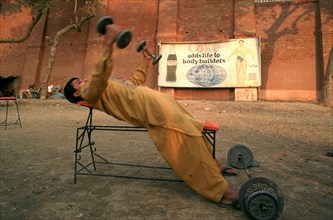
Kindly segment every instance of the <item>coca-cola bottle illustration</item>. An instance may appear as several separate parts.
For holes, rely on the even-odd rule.
[[[175,45],[173,44],[171,45],[170,46],[170,52],[167,58],[167,68],[166,81],[169,82],[176,82],[176,78],[177,62],[177,56],[175,50]]]

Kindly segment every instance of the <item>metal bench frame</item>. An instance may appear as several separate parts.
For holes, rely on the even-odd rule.
[[[97,153],[94,140],[92,142],[92,132],[95,131],[134,132],[148,132],[145,128],[141,127],[127,126],[97,126],[92,124],[93,114],[93,108],[86,104],[82,106],[89,107],[89,111],[85,126],[77,128],[76,137],[76,142],[74,168],[74,185],[77,181],[77,175],[105,176],[110,177],[125,178],[132,179],[153,180],[162,181],[183,182],[182,180],[176,179],[171,179],[148,177],[130,176],[122,175],[118,175],[109,173],[105,174],[97,172],[96,164],[103,164],[121,166],[125,166],[154,169],[169,170],[171,168],[167,167],[147,166],[143,165],[120,163],[116,163],[109,161]],[[209,142],[213,149],[212,155],[215,160],[216,133],[220,128],[216,125],[209,122],[210,126],[204,128],[203,132],[202,132]],[[90,153],[91,161],[87,163],[83,163],[81,160],[81,155],[84,149]],[[85,139],[87,139],[87,143],[85,143]]]
[[[14,125],[19,124],[22,129],[21,119],[18,105],[17,98],[15,97],[0,97],[0,101],[5,101],[6,105],[6,109],[5,120],[1,122],[0,126],[5,126],[5,130],[6,130],[8,125]],[[15,122],[9,123],[8,120],[8,111],[10,103],[10,101],[13,101],[14,105],[15,103],[17,114],[17,120]]]

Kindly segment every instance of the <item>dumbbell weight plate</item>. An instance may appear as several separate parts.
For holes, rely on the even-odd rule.
[[[143,40],[138,44],[137,48],[137,52],[140,52],[145,48],[146,42],[147,41]]]
[[[239,192],[239,202],[242,210],[248,217],[261,220],[276,219],[282,213],[284,206],[284,198],[282,193],[276,184],[272,181],[266,178],[262,177],[256,177],[248,180],[241,188]]]
[[[154,65],[159,62],[159,61],[162,57],[162,55],[159,55],[155,57],[152,63],[154,64],[152,65]]]
[[[253,155],[250,149],[247,147],[243,145],[234,145],[228,152],[228,160],[231,166],[240,169],[249,167],[252,164],[253,160]],[[241,156],[242,156],[245,166],[244,168],[243,164],[239,158]]]
[[[132,34],[130,30],[123,30],[125,31],[121,31],[117,36],[117,38],[116,42],[118,47],[122,49],[126,47],[130,43],[132,38]]]
[[[101,34],[101,35],[105,35],[106,32],[105,27],[106,26],[112,24],[113,24],[113,18],[110,16],[102,16],[104,17],[100,18],[96,24],[97,32]]]

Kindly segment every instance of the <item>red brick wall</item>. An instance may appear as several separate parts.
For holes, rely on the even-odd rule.
[[[316,40],[317,35],[316,30],[315,21],[318,5],[315,1],[310,1],[299,4],[286,4],[284,3],[256,4],[257,35],[262,39],[261,49],[262,69],[262,80],[261,95],[263,99],[274,100],[274,99],[291,100],[315,100],[317,97],[321,88],[319,80],[316,73],[316,63],[319,58],[316,53],[316,47],[318,47]]]
[[[39,34],[43,23],[43,18],[40,23],[35,27],[35,30],[28,40],[27,40],[22,43],[0,43],[0,75],[5,76],[19,76],[20,88],[24,88],[28,86],[27,85],[35,83],[35,74],[37,69],[39,53],[40,43],[41,39]],[[27,32],[27,25],[29,25],[31,21],[30,10],[25,8],[21,13],[13,14],[1,14],[0,19],[0,36],[4,38],[16,38],[21,37],[23,33]],[[31,66],[31,71],[25,74],[24,68]],[[2,4],[1,13],[7,9],[5,4]],[[27,58],[27,55],[30,55],[30,59]]]
[[[49,35],[53,41],[56,32],[67,25],[69,15],[63,14],[55,14],[56,8],[50,14],[43,16],[34,29],[32,34],[27,40],[22,43],[15,43],[1,44],[1,68],[0,75],[14,75],[19,74],[20,78],[20,88],[21,92],[26,89],[32,84],[39,83],[44,76],[50,53],[50,46],[45,39]],[[63,85],[67,81],[69,76],[75,75],[82,76],[84,60],[86,52],[87,30],[87,24],[82,27],[82,33],[77,33],[74,29],[64,35],[60,40],[58,47],[52,74],[50,80],[50,85]],[[31,21],[31,17],[30,10],[24,10],[23,12],[15,15],[9,16],[5,14],[1,14],[1,37],[19,37],[26,32],[27,28]]]
[[[87,43],[88,35],[89,23],[84,23],[82,27],[82,32],[78,32],[74,29],[73,29],[66,33],[61,37],[57,48],[57,52],[55,60],[52,74],[50,80],[50,84],[57,85],[64,85],[68,78],[73,76],[77,76],[82,77],[84,72],[84,62],[86,55]],[[56,33],[60,30],[69,25],[69,21],[71,17],[71,14],[58,14],[59,9],[55,9],[50,11],[47,23],[45,36],[51,36],[53,40]],[[43,58],[42,63],[43,63],[42,68],[43,70],[41,78],[43,78],[47,64],[48,64],[51,46],[45,41],[45,49]],[[61,4],[54,7],[58,7],[61,8]]]
[[[123,30],[128,29],[132,31],[132,42],[124,49],[114,48],[114,55],[115,65],[113,73],[113,77],[130,78],[136,70],[137,65],[141,62],[142,56],[136,52],[136,50],[138,43],[145,39],[147,43],[146,45],[152,53],[158,54],[156,36],[157,31],[158,9],[158,5],[156,0],[148,0],[144,1],[130,0],[124,4],[124,1],[118,0],[113,0],[111,1],[106,1],[105,8],[100,12],[99,16],[90,21],[90,25],[88,41],[88,47],[85,65],[85,77],[88,77],[94,66],[94,63],[97,57],[103,42],[103,37],[99,35],[96,31],[95,23],[103,16],[112,16],[116,25],[120,26]],[[157,89],[157,66],[151,66],[149,72],[153,73],[147,78],[146,84],[151,87]]]
[[[289,15],[284,7],[290,3],[257,3],[247,0],[129,0],[103,0],[105,7],[100,12],[99,16],[84,24],[81,34],[73,30],[63,36],[60,41],[50,83],[64,85],[69,77],[76,75],[80,77],[87,77],[92,70],[102,42],[102,37],[96,33],[95,26],[96,21],[103,15],[112,15],[119,26],[132,30],[133,36],[131,44],[125,50],[115,49],[114,55],[116,63],[114,71],[114,76],[128,78],[134,72],[142,57],[136,53],[137,42],[146,38],[148,48],[158,54],[158,43],[174,41],[213,41],[231,38],[250,37],[259,37],[263,40],[261,45],[262,67],[262,77],[261,98],[269,100],[298,100],[315,101],[319,95],[323,76],[333,38],[332,11],[327,10],[333,6],[332,1],[295,0],[291,5],[290,11],[300,3],[300,7]],[[50,47],[45,40],[45,36],[53,37],[56,32],[66,24],[70,14],[56,14],[53,8],[48,16],[44,16],[35,28],[31,37],[25,42],[18,44],[0,44],[1,49],[0,60],[1,64],[0,75],[20,75],[21,82],[20,86],[21,90],[26,89],[28,85],[40,80],[44,73],[49,57]],[[8,1],[2,3],[1,10],[0,37],[16,36],[23,32],[31,18],[28,10],[14,16],[4,14]],[[178,98],[200,98],[229,100],[234,98],[233,90],[228,89],[212,90],[207,89],[199,90],[178,89],[174,91],[163,90],[173,94]],[[150,66],[150,73],[146,85],[157,90],[157,66]]]
[[[198,0],[184,0],[178,1],[177,30],[177,41],[213,41],[227,39],[232,38],[234,33],[234,23],[233,19],[234,15],[233,5],[233,1],[223,0],[212,0],[208,1]]]
[[[145,39],[147,43],[146,45],[152,53],[158,53],[157,48],[156,35],[157,31],[158,11],[158,1],[154,0],[147,0],[143,1],[131,0],[126,1],[126,5],[123,0],[112,0],[106,13],[115,17],[115,23],[126,29],[131,29],[133,36],[132,40],[129,46],[123,50],[118,50],[114,57],[115,57],[116,65],[114,71],[116,76],[128,78],[132,76],[135,71],[138,64],[142,59],[142,55],[137,53],[136,50],[138,43]],[[151,66],[150,73],[155,72],[148,76],[146,84],[153,88],[157,88],[157,71],[156,67]]]
[[[321,42],[320,42],[322,46],[319,49],[318,53],[323,55],[323,69],[324,69],[323,73],[325,73],[328,61],[328,57],[333,44],[333,9],[332,11],[333,5],[333,0],[320,0],[319,3],[320,11],[320,15],[318,19],[322,21],[317,25],[321,27],[316,31],[318,31],[321,37]]]

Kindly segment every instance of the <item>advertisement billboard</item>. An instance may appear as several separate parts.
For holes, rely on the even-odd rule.
[[[219,88],[226,87],[259,87],[261,84],[259,38],[243,38],[245,39],[230,40],[226,42],[200,43],[161,43],[159,48],[162,57],[159,63],[159,69],[158,86],[163,87],[215,87]]]

